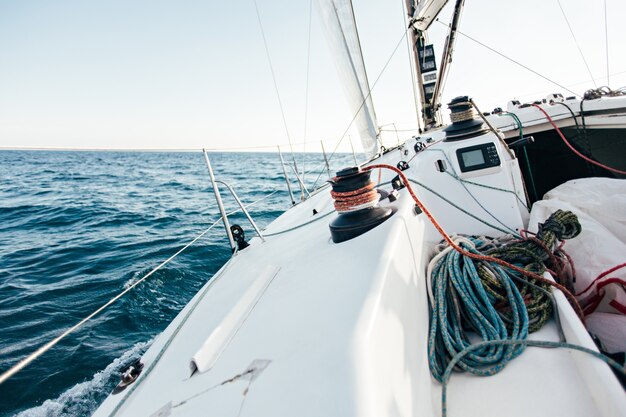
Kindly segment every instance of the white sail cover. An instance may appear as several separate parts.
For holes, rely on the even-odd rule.
[[[414,26],[419,30],[423,31],[427,30],[446,4],[448,0],[414,0],[413,3],[414,11],[413,15],[414,21]]]
[[[369,158],[378,153],[379,148],[377,136],[378,132],[377,123],[361,49],[351,2],[350,0],[318,0],[319,11],[326,30],[328,40],[335,59],[335,63],[341,79],[350,106],[356,116],[355,121],[365,153]]]

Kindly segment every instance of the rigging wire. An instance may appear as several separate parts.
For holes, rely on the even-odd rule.
[[[609,64],[609,56],[608,35],[608,29],[607,8],[607,4],[606,0],[604,0],[604,15],[605,23],[604,21],[605,27],[605,38],[606,60],[607,81],[607,85],[610,85]]]
[[[267,199],[274,195],[275,194],[281,191],[282,190],[275,190],[270,193],[250,203],[245,205],[246,209],[255,205],[262,201]],[[227,213],[226,214],[227,217],[242,211],[242,207],[239,207]]]
[[[555,85],[562,89],[567,91],[573,94],[578,97],[581,95],[577,93],[547,77],[538,72],[498,51],[495,49],[458,30],[457,29],[457,34],[458,33],[485,48],[508,60],[534,74]],[[443,22],[438,19],[436,21],[445,26],[449,27],[450,25]]]
[[[312,8],[313,0],[309,0],[309,5],[308,33],[307,58],[306,81],[305,93],[304,126],[303,142],[304,142],[302,159],[301,176],[302,182],[304,183],[305,176],[306,150],[307,135],[308,113],[309,82],[310,77],[310,66],[311,44],[312,15]]]
[[[276,78],[266,38],[263,24],[261,18],[257,2],[258,1],[254,0],[255,9],[261,31],[263,41],[267,59],[270,69],[275,90],[279,105],[286,134],[288,139],[290,150],[292,157],[294,165],[297,172],[297,165],[294,152],[291,138],[286,120],[286,118]]]
[[[374,82],[369,89],[368,93],[365,97],[341,136],[338,142],[334,148],[328,159],[330,161],[336,153],[338,148],[346,136],[349,130],[356,119],[361,110],[369,98],[373,90],[376,86],[381,77],[385,72],[388,66],[398,49],[402,42],[406,36],[409,29],[408,27],[403,33],[401,37],[395,46],[391,54],[380,72]],[[323,174],[324,170],[321,170],[313,184],[312,189],[314,189]]]
[[[568,27],[571,35],[584,63],[586,67],[590,77],[593,82],[595,87],[597,88],[597,84],[595,79],[592,74],[591,70],[576,38],[569,21],[563,8],[561,4],[560,0],[556,0]],[[606,0],[605,2],[605,18],[606,16]]]

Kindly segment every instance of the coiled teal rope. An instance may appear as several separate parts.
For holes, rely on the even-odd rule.
[[[496,264],[488,265],[484,262],[470,259],[453,250],[449,251],[437,260],[431,273],[433,284],[432,312],[428,344],[430,369],[432,374],[439,382],[443,382],[443,374],[452,357],[472,345],[470,338],[469,331],[473,332],[483,340],[522,340],[527,337],[529,320],[523,299],[508,272]],[[522,353],[523,346],[489,346],[471,352],[458,362],[458,367],[473,374],[484,376],[496,374],[512,359]],[[506,297],[511,314],[510,331],[495,306],[496,300],[483,286],[478,270],[485,269],[505,288]],[[479,253],[475,247],[483,243],[475,238],[465,239],[461,238],[459,243],[462,248],[473,253]]]
[[[463,255],[444,244],[438,248],[442,251],[429,264],[429,292],[432,310],[429,335],[429,364],[433,377],[441,382],[445,369],[457,354],[473,345],[470,337],[478,337],[484,341],[511,340],[525,340],[529,334],[541,328],[556,310],[552,307],[554,302],[547,284],[531,282],[519,272],[501,267],[493,261],[475,260]],[[498,239],[471,237],[456,237],[457,243],[462,249],[474,253],[499,258],[526,270],[541,274],[549,267],[554,267],[558,259],[553,252],[559,250],[558,242],[578,235],[581,230],[577,217],[570,212],[558,210],[542,224],[536,237],[521,239],[508,236]],[[458,361],[457,369],[481,376],[492,375],[503,369],[510,360],[521,354],[524,348],[523,343],[511,344],[490,344],[469,353]]]

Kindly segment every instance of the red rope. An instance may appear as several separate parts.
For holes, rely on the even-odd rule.
[[[626,263],[622,263],[622,264],[617,265],[603,272],[599,275],[582,291],[575,295],[579,296],[583,294],[593,287],[594,284],[599,280],[611,273],[622,268],[626,267]]]
[[[374,183],[370,182],[368,184],[363,187],[356,190],[341,192],[331,190],[331,196],[334,198],[344,198],[353,196],[367,192],[374,189]]]
[[[588,162],[595,165],[605,169],[619,174],[626,175],[626,171],[619,170],[600,163],[582,154],[571,145],[557,126],[553,120],[543,108],[536,104],[531,105],[539,109],[546,117],[549,122],[554,128],[557,132],[560,137],[568,147],[571,150],[577,155]]]
[[[370,170],[378,168],[385,168],[394,171],[399,175],[411,196],[420,209],[428,218],[433,225],[452,248],[461,254],[470,258],[478,260],[493,262],[502,266],[516,271],[537,281],[545,283],[554,287],[562,291],[565,296],[569,299],[570,303],[576,312],[580,319],[584,322],[584,315],[581,308],[573,294],[563,286],[553,281],[547,279],[539,275],[509,263],[501,259],[490,256],[473,253],[465,250],[455,243],[430,212],[419,199],[412,188],[407,178],[401,170],[393,166],[385,164],[377,164],[362,168],[364,170]]]
[[[586,301],[588,303],[583,310],[585,315],[588,315],[594,312],[600,304],[604,298],[606,294],[604,287],[613,284],[617,284],[626,287],[626,281],[620,278],[607,278],[607,279],[597,284],[595,288],[595,293],[590,299]],[[615,299],[609,302],[609,305],[619,311],[623,314],[626,314],[624,306]]]
[[[331,195],[334,200],[334,206],[337,212],[345,212],[350,211],[359,206],[362,206],[369,203],[373,203],[377,202],[379,198],[378,191],[374,189],[375,185],[371,180],[368,184],[356,190],[341,192],[331,190]]]
[[[344,212],[349,211],[363,205],[370,203],[374,203],[378,201],[379,197],[377,190],[372,190],[365,193],[359,194],[357,195],[341,197],[341,198],[336,197],[334,201],[334,205],[335,209],[339,212]],[[335,194],[343,194],[339,193],[335,192]]]

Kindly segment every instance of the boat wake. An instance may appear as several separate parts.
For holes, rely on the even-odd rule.
[[[64,392],[55,399],[46,400],[43,404],[20,412],[16,417],[74,417],[91,415],[108,394],[119,380],[119,370],[142,355],[151,343],[151,341],[137,343],[120,357],[116,359],[103,370],[93,375],[92,379],[75,385]]]

